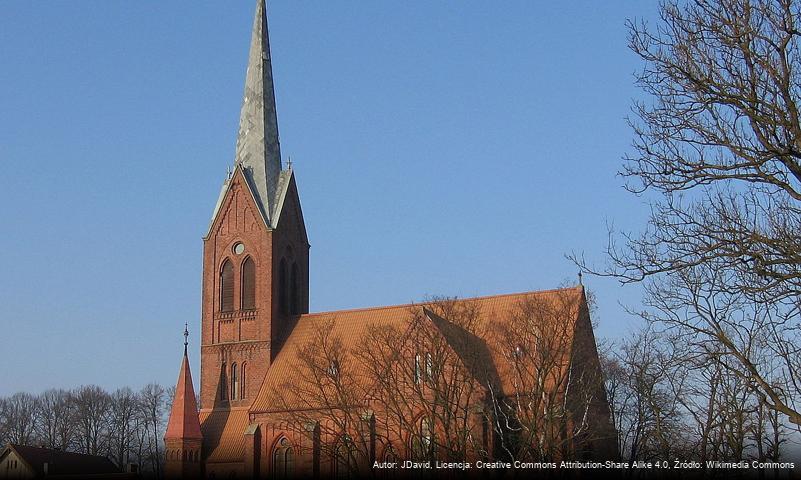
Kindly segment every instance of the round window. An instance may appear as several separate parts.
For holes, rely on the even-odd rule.
[[[239,242],[233,246],[233,252],[238,255],[242,254],[245,250],[245,247],[243,243]]]

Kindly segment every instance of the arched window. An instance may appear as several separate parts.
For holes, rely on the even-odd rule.
[[[237,364],[233,363],[231,367],[231,399],[235,400],[239,398],[239,381]]]
[[[255,309],[255,290],[256,274],[255,263],[251,257],[247,257],[242,265],[241,278],[241,308],[244,310],[250,310]]]
[[[328,370],[328,374],[330,378],[334,381],[337,381],[339,378],[339,374],[340,368],[338,360],[335,359],[330,362]]]
[[[233,311],[234,305],[233,306],[234,288],[233,265],[230,260],[226,259],[222,266],[220,274],[220,312],[228,312]]]
[[[351,477],[351,471],[354,460],[353,455],[353,448],[352,439],[347,435],[343,435],[336,446],[334,462],[335,478],[343,479]]]
[[[300,313],[300,285],[299,270],[296,262],[293,262],[291,272],[291,313],[296,314]]]
[[[289,289],[288,280],[289,282],[287,271],[286,260],[282,258],[279,265],[278,288],[279,286],[279,311],[284,314],[289,314]]]
[[[226,363],[223,362],[221,366],[220,381],[220,385],[219,389],[220,393],[220,400],[226,401],[228,397],[227,384],[227,374]]]
[[[434,363],[432,354],[428,351],[425,356],[425,373],[426,381],[431,382],[434,380],[435,373],[434,368]]]
[[[390,443],[385,449],[383,456],[383,461],[391,463],[399,461],[399,457]]]
[[[415,384],[420,383],[422,370],[421,361],[421,354],[416,354],[414,359],[414,363],[413,380]]]
[[[274,478],[289,478],[293,476],[294,453],[292,446],[286,437],[282,437],[277,443],[273,451],[272,462],[272,470]]]
[[[240,380],[241,388],[240,386],[241,393],[240,398],[244,399],[246,396],[246,363],[242,363],[241,366]]]
[[[435,450],[432,422],[427,418],[422,416],[417,425],[417,431],[412,433],[411,444],[411,452],[414,459],[429,459],[434,456]]]

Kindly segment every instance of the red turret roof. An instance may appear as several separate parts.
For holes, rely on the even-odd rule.
[[[185,352],[183,359],[167,428],[164,439],[202,439],[197,405],[187,356]]]

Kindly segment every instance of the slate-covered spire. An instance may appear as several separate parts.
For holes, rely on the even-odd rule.
[[[198,411],[186,349],[186,339],[185,342],[185,349],[169,419],[167,429],[164,438],[165,440],[193,440],[202,439]]]
[[[281,171],[281,161],[274,90],[266,14],[265,0],[257,0],[257,5],[253,28],[237,142],[235,164],[241,164],[244,169],[259,207],[268,223],[274,223],[270,216],[274,207],[276,191]]]

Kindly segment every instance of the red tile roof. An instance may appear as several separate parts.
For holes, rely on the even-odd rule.
[[[259,393],[251,406],[251,413],[258,413],[285,410],[286,406],[310,407],[304,399],[287,399],[286,395],[292,395],[282,386],[297,374],[296,357],[299,348],[314,340],[316,331],[329,322],[333,323],[332,335],[338,336],[346,347],[356,346],[371,327],[386,324],[403,328],[407,325],[416,309],[422,309],[426,304],[403,305],[328,312],[301,315],[268,371]],[[568,304],[570,317],[564,320],[570,323],[564,332],[572,337],[573,326],[578,315],[580,303],[584,301],[583,286],[569,288],[483,297],[459,300],[457,302],[473,302],[480,312],[478,320],[484,331],[488,331],[493,323],[505,319],[519,303],[528,299],[534,299],[552,304]],[[465,334],[445,319],[429,313],[427,315],[454,349],[465,348],[479,351],[479,356],[473,356],[475,363],[492,363],[495,368],[486,369],[486,365],[467,365],[471,369],[475,367],[477,379],[483,383],[494,380],[486,377],[486,373],[479,374],[478,370],[486,372],[491,370],[500,389],[508,394],[513,387],[510,382],[510,376],[505,372],[503,356],[509,352],[502,352],[491,336],[482,338]],[[565,344],[569,344],[572,340],[567,338]]]
[[[167,439],[200,439],[202,438],[195,395],[187,356],[185,351],[179,375],[174,398],[166,432],[164,438]]]
[[[239,462],[243,461],[245,451],[244,434],[249,424],[248,407],[238,407],[237,408],[202,411],[200,415],[201,428],[203,433],[203,455],[207,462],[216,463]]]

